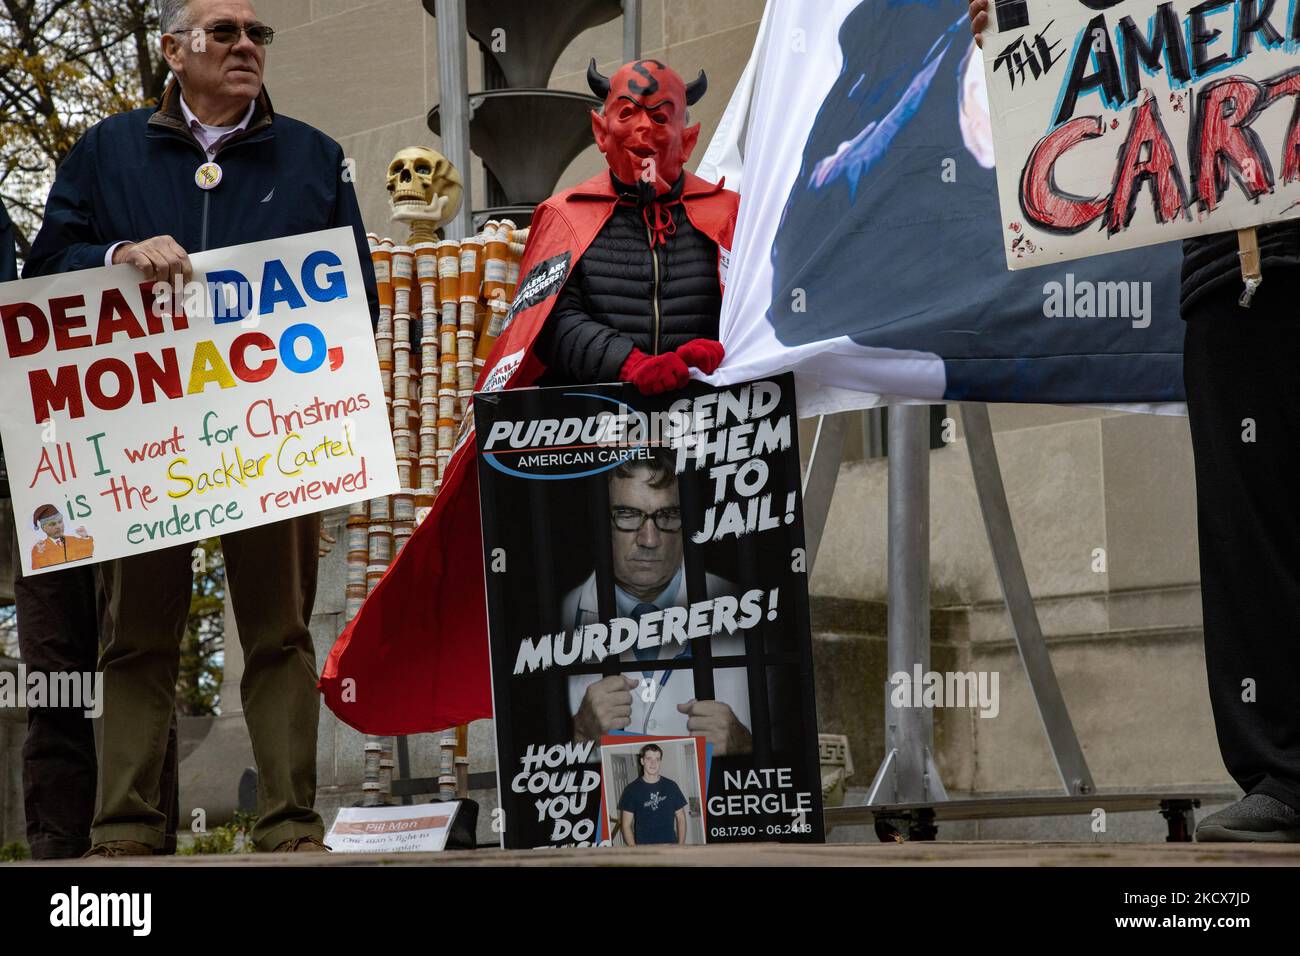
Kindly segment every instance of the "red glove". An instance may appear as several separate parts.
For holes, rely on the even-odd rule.
[[[679,389],[689,382],[689,370],[682,358],[675,352],[652,356],[634,348],[620,370],[620,380],[631,383],[644,395],[652,395]]]
[[[676,352],[688,366],[699,369],[705,374],[712,374],[721,365],[725,355],[724,347],[718,341],[701,338],[697,338],[686,343],[678,348]]]

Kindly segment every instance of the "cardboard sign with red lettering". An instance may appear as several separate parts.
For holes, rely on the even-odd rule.
[[[994,0],[994,24],[983,35],[983,54],[991,109],[1005,251],[1009,268],[1016,269],[1211,233],[1228,232],[1300,215],[1300,4],[1278,0],[1166,0]]]
[[[196,254],[189,286],[143,283],[137,269],[124,265],[0,284],[0,331],[4,348],[0,377],[0,436],[5,450],[24,575],[111,559],[194,541],[396,492],[396,464],[365,291],[352,233],[343,228]]]

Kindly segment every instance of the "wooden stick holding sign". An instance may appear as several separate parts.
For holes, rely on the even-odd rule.
[[[1239,301],[1240,307],[1249,308],[1255,294],[1263,280],[1260,253],[1256,227],[1237,230],[1239,253],[1244,289]]]

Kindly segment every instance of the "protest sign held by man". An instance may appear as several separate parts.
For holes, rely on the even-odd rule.
[[[162,54],[173,74],[158,107],[113,116],[88,130],[61,165],[24,275],[30,277],[114,264],[132,266],[147,280],[175,283],[190,279],[190,253],[334,228],[352,228],[373,316],[377,297],[363,228],[348,165],[338,144],[316,129],[275,113],[262,80],[268,47],[276,36],[247,0],[159,0]],[[314,808],[317,713],[314,651],[307,625],[315,598],[319,515],[306,515],[221,536],[230,593],[246,663],[240,691],[259,772],[259,807],[252,838],[260,850],[323,850],[323,825]],[[173,708],[181,640],[193,585],[188,543],[101,564],[106,604],[101,662],[106,699],[99,744],[99,792],[90,853],[107,856],[151,853],[163,840],[164,816],[159,807],[159,782],[168,716]]]
[[[12,281],[17,278],[16,252],[12,224],[4,205],[0,201],[0,282]],[[7,498],[7,472],[2,448],[0,448],[0,494]]]

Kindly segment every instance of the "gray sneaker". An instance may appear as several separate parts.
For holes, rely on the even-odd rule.
[[[1254,793],[1222,810],[1208,816],[1198,824],[1195,834],[1196,842],[1259,842],[1300,843],[1300,812],[1270,796]]]

